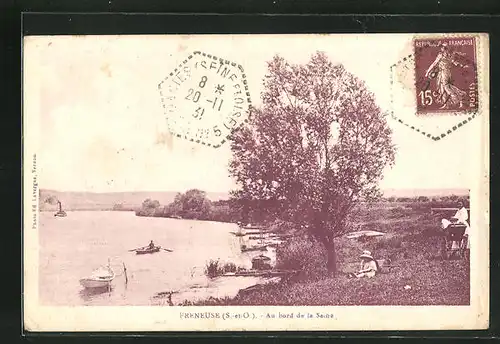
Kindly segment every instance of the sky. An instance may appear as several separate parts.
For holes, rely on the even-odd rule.
[[[182,191],[193,187],[214,192],[227,192],[236,186],[228,175],[227,167],[231,154],[228,144],[216,149],[189,142],[169,135],[157,85],[166,76],[191,52],[201,50],[241,64],[245,70],[253,105],[258,107],[267,63],[276,53],[293,63],[304,63],[318,50],[326,53],[332,61],[344,64],[347,70],[365,81],[383,111],[395,110],[401,118],[417,126],[440,132],[442,128],[448,128],[464,118],[445,115],[416,118],[410,77],[399,73],[391,87],[390,66],[411,51],[411,35],[359,35],[259,36],[255,35],[227,36],[64,36],[28,37],[24,47],[25,75],[25,122],[29,129],[25,134],[33,138],[29,141],[37,153],[40,188],[68,191],[112,192],[119,191]],[[480,120],[474,120],[442,140],[436,142],[389,118],[397,151],[395,166],[385,171],[380,187],[396,189],[468,188],[477,176],[477,169],[473,168],[483,127]]]

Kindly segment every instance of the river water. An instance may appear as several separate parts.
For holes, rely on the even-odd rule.
[[[211,259],[234,263],[238,266],[250,268],[252,258],[261,252],[241,252],[240,244],[254,244],[229,233],[238,230],[237,225],[216,222],[160,218],[138,217],[132,212],[94,211],[76,211],[63,218],[55,217],[49,212],[41,212],[39,237],[40,241],[39,280],[40,302],[45,305],[103,305],[107,306],[128,305],[157,305],[164,304],[165,300],[154,297],[157,293],[175,291],[172,297],[173,304],[178,304],[185,300],[193,301],[205,299],[209,297],[234,297],[240,289],[267,281],[253,277],[222,277],[214,279],[207,278],[204,271],[206,263]],[[87,276],[96,268],[107,263],[108,259],[117,276],[113,282],[113,287],[111,291],[90,292],[79,285],[79,279]],[[173,249],[171,253],[163,251],[154,254],[138,255],[128,250],[147,245],[150,240],[163,247]],[[275,249],[268,248],[266,255],[270,256],[273,264],[275,260]],[[127,284],[123,270],[123,263],[127,269]]]

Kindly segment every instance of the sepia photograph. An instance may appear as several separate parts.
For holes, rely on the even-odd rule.
[[[24,253],[25,327],[36,330],[248,330],[297,329],[308,330],[357,329],[475,329],[488,327],[489,138],[488,35],[464,34],[408,34],[149,36],[27,36],[24,41]]]

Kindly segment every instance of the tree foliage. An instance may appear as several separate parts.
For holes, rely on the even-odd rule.
[[[208,199],[205,192],[197,189],[191,189],[184,193],[177,193],[173,201],[167,205],[162,207],[157,200],[146,199],[142,204],[141,208],[136,210],[136,216],[164,217],[215,221],[237,223],[241,218],[239,208],[233,204],[235,202],[228,200],[223,200],[212,202]],[[123,210],[117,206],[113,210]]]
[[[142,203],[142,208],[147,209],[155,209],[160,207],[160,202],[157,200],[152,200],[148,198]]]
[[[149,199],[144,200],[140,209],[136,210],[136,215],[139,216],[161,216],[162,210],[160,202],[158,200],[154,200],[147,198]]]
[[[328,253],[328,267],[332,273],[336,269],[334,239],[347,231],[348,216],[354,205],[362,199],[372,199],[379,196],[378,185],[385,167],[393,163],[395,150],[391,140],[391,132],[384,115],[376,104],[373,94],[368,91],[364,83],[346,70],[342,65],[330,62],[324,53],[316,53],[306,65],[294,65],[277,56],[268,63],[268,73],[265,77],[261,108],[253,109],[247,126],[233,133],[231,143],[233,158],[230,165],[230,172],[241,188],[232,194],[238,199],[244,208],[264,214],[269,214],[309,229],[310,233],[323,243]]]
[[[204,220],[209,218],[211,207],[211,202],[206,196],[206,192],[196,189],[192,189],[182,193],[178,193],[175,198],[174,201],[165,208],[165,214],[168,216],[179,216],[183,218]]]
[[[57,197],[52,195],[45,197],[44,203],[46,203],[52,205],[57,205],[59,201]]]

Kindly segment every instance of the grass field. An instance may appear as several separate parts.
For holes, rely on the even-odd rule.
[[[353,227],[357,229],[383,231],[386,236],[365,240],[338,238],[336,244],[337,248],[339,275],[335,278],[330,277],[326,271],[325,256],[321,245],[302,239],[278,250],[278,267],[287,268],[293,259],[293,265],[300,261],[303,273],[289,281],[274,285],[269,285],[247,292],[241,292],[233,299],[212,299],[196,304],[201,305],[468,305],[470,301],[469,264],[466,259],[442,260],[440,253],[440,236],[439,219],[450,214],[431,215],[430,208],[419,204],[409,202],[405,204],[380,203],[361,207],[357,213]],[[355,271],[359,265],[358,257],[362,250],[370,250],[376,259],[391,259],[394,267],[390,272],[380,273],[373,278],[353,279],[346,278],[345,273]]]

